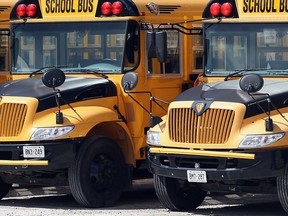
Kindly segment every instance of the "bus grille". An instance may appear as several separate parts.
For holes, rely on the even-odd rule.
[[[24,124],[25,118],[27,111],[27,106],[24,104],[7,103],[3,103],[0,107],[0,136],[3,137],[10,137],[17,136],[20,134]]]
[[[176,142],[187,143],[220,144],[225,143],[228,139],[230,134],[234,119],[235,114],[233,110],[217,109],[209,109],[199,116],[196,113],[192,108],[180,108],[178,109],[171,109],[169,113],[169,132],[170,140]]]

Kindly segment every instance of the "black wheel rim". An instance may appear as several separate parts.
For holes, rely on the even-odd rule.
[[[112,185],[114,181],[116,173],[116,169],[114,164],[112,160],[106,155],[102,154],[98,154],[100,155],[96,155],[90,165],[90,181],[94,188],[98,191],[104,191],[110,188],[111,188]]]

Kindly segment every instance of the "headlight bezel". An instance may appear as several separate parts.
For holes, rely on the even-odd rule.
[[[278,141],[284,137],[285,135],[284,131],[283,133],[264,134],[247,135],[241,142],[239,145],[239,148],[243,149],[252,148],[260,148],[268,146]]]
[[[33,133],[30,138],[31,141],[41,140],[45,140],[56,139],[65,135],[71,132],[75,127],[74,125],[70,125],[66,126],[59,126],[49,127],[45,127],[33,128],[35,129]]]

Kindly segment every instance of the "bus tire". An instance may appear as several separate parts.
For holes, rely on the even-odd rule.
[[[9,192],[12,187],[12,184],[4,182],[1,177],[0,180],[0,200],[6,196]]]
[[[173,211],[193,210],[200,206],[204,199],[207,193],[199,188],[196,184],[189,183],[188,181],[180,180],[179,179],[160,176],[154,174],[153,179],[154,177],[154,185],[157,197],[164,206],[169,209]]]
[[[288,213],[288,164],[287,164],[283,171],[281,175],[277,177],[277,192],[279,200],[283,209]]]
[[[81,206],[93,208],[97,208],[105,206],[112,206],[119,198],[125,185],[128,176],[124,158],[120,148],[115,142],[110,139],[100,136],[90,138],[81,145],[80,150],[68,172],[68,179],[71,192],[74,198]]]

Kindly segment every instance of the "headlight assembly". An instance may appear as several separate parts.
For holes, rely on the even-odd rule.
[[[285,133],[276,133],[278,134],[274,134],[256,135],[249,135],[245,137],[241,143],[240,142],[239,148],[257,148],[267,146],[272,144],[276,142],[282,138],[284,137]]]
[[[31,140],[41,140],[54,139],[65,135],[74,129],[74,126],[63,126],[59,127],[54,127],[40,128],[36,128],[36,129],[30,139]]]
[[[148,130],[147,135],[147,144],[154,146],[160,146],[160,137],[158,132],[156,132]]]

